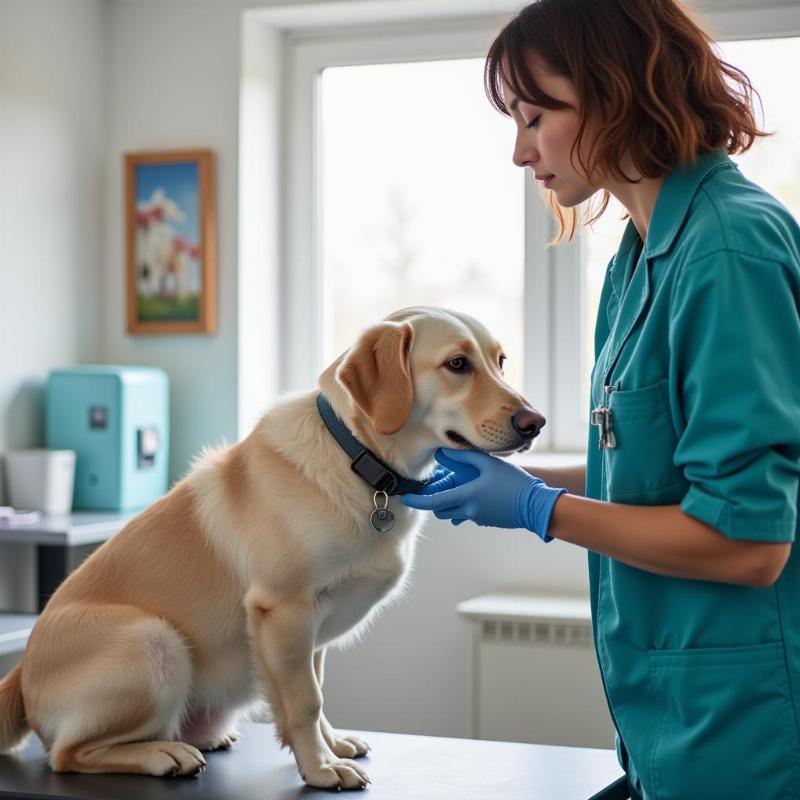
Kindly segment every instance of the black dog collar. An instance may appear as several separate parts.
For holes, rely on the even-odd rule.
[[[340,446],[350,457],[352,470],[356,473],[377,492],[383,492],[387,495],[395,495],[419,492],[427,481],[419,481],[403,477],[375,456],[369,449],[362,445],[338,417],[327,399],[321,392],[317,397],[317,405],[320,415],[328,430]]]

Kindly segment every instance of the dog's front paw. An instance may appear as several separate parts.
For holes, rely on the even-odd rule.
[[[334,735],[333,741],[329,745],[337,757],[342,758],[352,758],[365,756],[370,749],[369,745],[359,738],[353,735]]]
[[[301,775],[307,784],[314,787],[336,790],[349,789],[364,789],[371,782],[365,771],[356,763],[346,759],[342,759],[323,763]]]
[[[351,734],[341,735],[334,729],[323,714],[321,718],[321,731],[326,743],[332,752],[339,758],[352,758],[366,755],[370,748],[364,741]]]

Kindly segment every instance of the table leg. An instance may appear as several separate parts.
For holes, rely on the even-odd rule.
[[[40,614],[47,601],[67,575],[68,569],[68,548],[60,545],[37,545],[38,605]]]

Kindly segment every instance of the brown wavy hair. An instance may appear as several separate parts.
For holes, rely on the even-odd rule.
[[[547,69],[572,81],[579,101],[579,128],[571,153],[589,180],[598,173],[633,183],[621,170],[622,156],[627,152],[640,175],[650,178],[663,176],[679,164],[694,161],[697,156],[724,147],[730,155],[748,151],[756,137],[769,135],[756,124],[753,98],[761,99],[745,73],[720,58],[713,40],[676,0],[538,0],[525,7],[498,33],[487,54],[484,75],[486,93],[496,109],[509,116],[503,97],[503,82],[521,99],[546,109],[563,109],[571,106],[546,94],[533,80],[528,63],[534,57]],[[561,207],[550,190],[546,196],[559,228],[553,243],[573,238],[579,221],[576,209]],[[602,132],[585,161],[581,153],[581,143],[589,123]],[[605,189],[599,210],[592,216],[590,208],[583,221],[590,224],[600,217],[608,205],[609,193]]]

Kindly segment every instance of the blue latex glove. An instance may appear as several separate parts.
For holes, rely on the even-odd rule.
[[[479,476],[480,471],[466,464],[458,464],[456,473],[444,465],[436,466],[420,492],[404,496],[412,498],[423,495],[432,495],[453,488]],[[451,521],[454,526],[466,521],[467,517],[459,518],[452,517]],[[437,460],[444,451],[440,448],[436,453]],[[400,501],[403,502],[403,496]]]
[[[432,494],[447,488],[454,488],[454,473],[448,468],[441,465],[437,465],[432,472],[419,492],[415,494],[426,495]]]
[[[547,543],[553,539],[547,533],[553,506],[565,489],[554,489],[517,466],[480,452],[464,450],[438,449],[435,454],[436,461],[451,471],[426,485],[421,494],[405,494],[400,499],[403,504],[413,508],[433,511],[438,519],[451,519],[454,525],[469,519],[483,526],[510,528],[526,528],[534,532]]]

